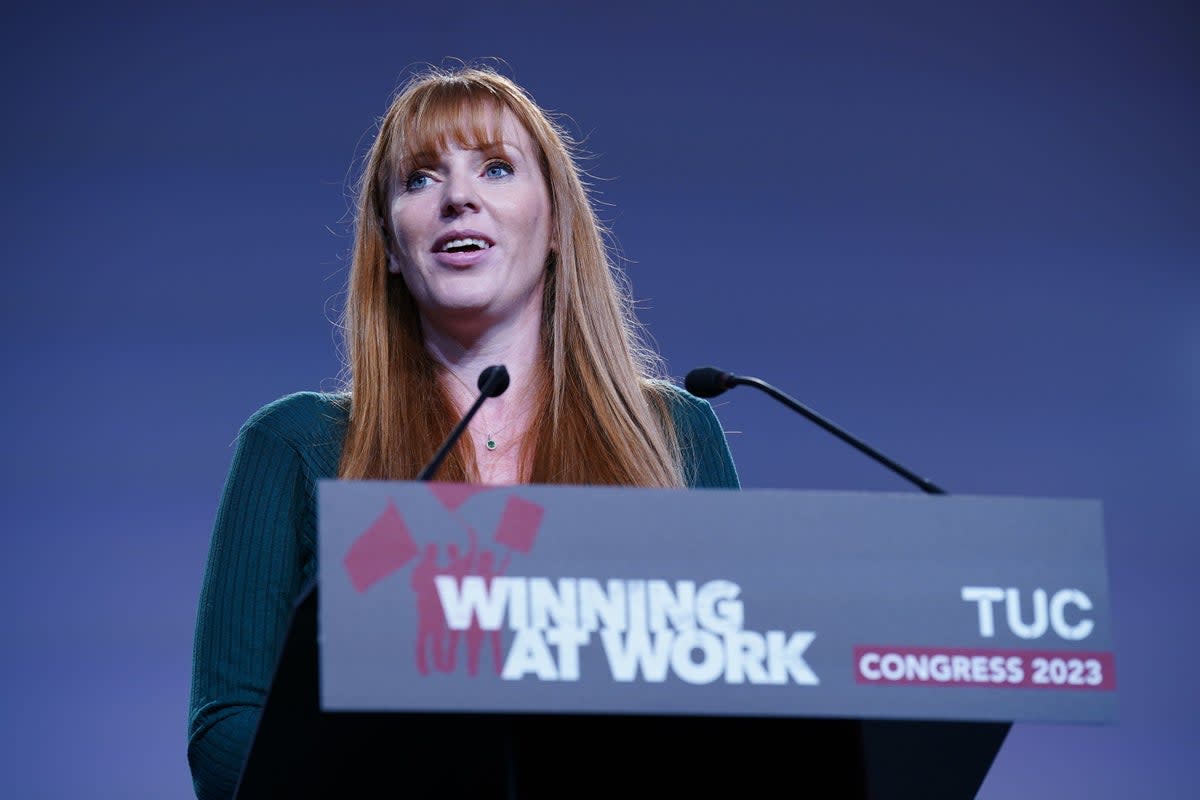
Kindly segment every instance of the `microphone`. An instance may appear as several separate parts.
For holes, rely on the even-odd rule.
[[[486,368],[481,372],[477,382],[480,394],[466,414],[451,432],[431,461],[421,471],[415,480],[429,482],[449,452],[461,437],[473,417],[486,399],[500,396],[509,387],[509,375],[504,365],[494,365]]]
[[[913,483],[929,494],[946,494],[945,490],[926,479],[917,475],[869,446],[849,433],[776,388],[756,378],[737,375],[709,366],[694,369],[685,376],[685,390],[698,397],[705,398],[715,397],[738,385],[748,385],[759,389],[798,412],[821,427]]]

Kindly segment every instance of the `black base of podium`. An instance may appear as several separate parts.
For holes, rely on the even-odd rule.
[[[515,714],[383,714],[320,712],[316,636],[316,590],[313,586],[298,603],[277,674],[236,795],[237,800],[391,797],[532,800],[572,797],[833,797],[851,800],[889,800],[904,798],[959,800],[975,797],[1010,727],[1010,723],[988,723],[758,717]]]

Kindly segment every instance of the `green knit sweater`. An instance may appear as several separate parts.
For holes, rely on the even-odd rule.
[[[348,412],[347,396],[303,392],[286,396],[260,409],[242,426],[216,518],[198,610],[190,701],[188,757],[198,799],[231,798],[257,726],[286,632],[294,602],[304,584],[315,575],[317,546],[316,482],[336,476]],[[739,488],[738,478],[724,434],[709,403],[677,389],[671,395],[672,416],[684,456],[685,473],[691,488]]]

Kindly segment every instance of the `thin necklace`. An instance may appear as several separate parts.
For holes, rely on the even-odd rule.
[[[514,420],[511,419],[500,428],[492,430],[486,434],[485,447],[490,451],[495,451],[498,445],[496,440],[496,436],[498,433],[502,433],[511,426]],[[489,430],[486,426],[486,420],[485,423],[485,430]]]
[[[491,430],[486,435],[485,446],[488,451],[495,451],[499,445],[496,439],[497,434],[502,433],[510,427],[515,420],[514,418],[505,423],[500,429],[492,429],[485,425],[485,430]],[[447,367],[446,370],[452,377],[470,393],[470,387],[451,369]]]

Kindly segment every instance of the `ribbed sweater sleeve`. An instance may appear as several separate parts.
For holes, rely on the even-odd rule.
[[[242,426],[215,521],[197,615],[189,716],[188,758],[199,800],[226,800],[232,796],[264,705],[295,601],[304,580],[315,571],[315,481],[334,474],[342,443],[336,425],[338,408],[316,393],[298,393],[264,407]]]

